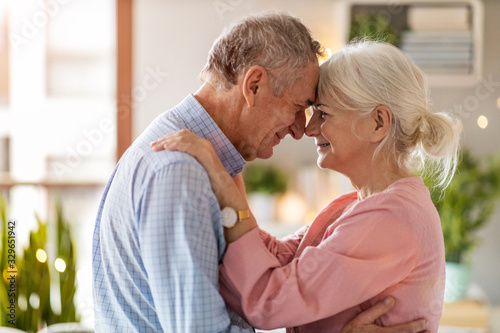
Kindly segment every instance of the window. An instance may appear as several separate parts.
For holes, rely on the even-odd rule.
[[[49,1],[12,1],[0,3],[0,187],[9,198],[9,218],[16,218],[18,222],[17,244],[19,253],[26,244],[29,233],[36,225],[35,212],[44,220],[52,221],[56,198],[61,198],[65,217],[71,224],[76,250],[79,285],[77,291],[77,309],[85,320],[91,315],[91,285],[90,268],[92,231],[99,201],[106,183],[116,163],[116,26],[115,0],[53,0]]]

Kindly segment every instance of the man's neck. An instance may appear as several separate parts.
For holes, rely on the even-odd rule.
[[[215,88],[212,84],[205,82],[194,94],[194,96],[207,112],[232,144],[236,146],[237,132],[238,125],[236,127],[240,113],[239,111],[242,106],[241,103],[241,97],[236,93],[237,86],[235,86],[229,90],[223,90]]]

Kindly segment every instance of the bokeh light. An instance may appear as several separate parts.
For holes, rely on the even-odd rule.
[[[480,128],[485,129],[488,125],[488,119],[483,115],[482,115],[478,118],[477,123]]]
[[[45,263],[47,259],[47,255],[45,251],[42,249],[38,249],[36,253],[36,257],[39,262],[44,263]]]
[[[33,309],[38,309],[40,305],[40,298],[38,294],[36,293],[31,293],[29,300],[29,303]]]
[[[57,271],[61,272],[61,273],[65,271],[66,267],[66,264],[64,260],[60,258],[57,258],[54,264]]]

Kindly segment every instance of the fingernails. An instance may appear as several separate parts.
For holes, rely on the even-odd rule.
[[[424,328],[428,328],[429,326],[429,321],[425,320],[424,323]]]
[[[388,297],[388,298],[385,299],[384,302],[386,305],[390,305],[392,303],[392,299]]]

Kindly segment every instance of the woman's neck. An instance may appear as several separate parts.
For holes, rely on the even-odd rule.
[[[357,172],[356,174],[349,177],[353,186],[358,193],[358,199],[361,200],[365,199],[374,194],[382,192],[395,182],[404,178],[411,177],[412,174],[398,167],[397,163],[388,159],[380,158],[376,158],[365,166],[364,166],[362,171]]]

